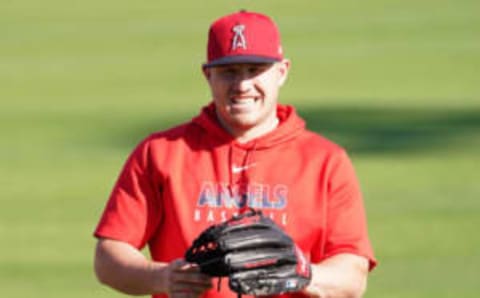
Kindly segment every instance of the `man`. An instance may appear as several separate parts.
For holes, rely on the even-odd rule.
[[[305,129],[304,121],[297,115],[293,107],[278,104],[279,89],[286,81],[291,62],[283,57],[278,28],[271,19],[262,14],[241,11],[221,18],[210,25],[207,62],[203,66],[203,72],[211,90],[213,102],[206,106],[192,121],[165,131],[152,134],[137,146],[127,161],[111,195],[94,235],[98,238],[95,259],[95,271],[101,282],[122,292],[133,295],[151,294],[155,297],[232,297],[236,296],[224,283],[219,290],[213,289],[211,278],[202,274],[196,265],[187,263],[183,258],[185,251],[199,233],[211,224],[221,222],[247,208],[259,209],[279,224],[295,241],[312,263],[312,280],[304,291],[286,296],[341,297],[361,297],[365,290],[368,272],[376,265],[368,238],[363,202],[353,168],[344,150],[322,137]],[[140,251],[147,243],[153,260],[147,260]]]

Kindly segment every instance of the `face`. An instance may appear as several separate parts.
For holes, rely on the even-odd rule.
[[[252,129],[256,129],[260,133],[264,130],[270,129],[276,122],[276,108],[278,99],[279,89],[284,83],[287,77],[290,63],[286,60],[272,64],[233,64],[202,69],[209,84],[218,116],[220,121],[224,127],[236,136],[240,135]]]

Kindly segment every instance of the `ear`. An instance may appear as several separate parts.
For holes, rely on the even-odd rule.
[[[278,81],[279,86],[283,86],[287,79],[291,64],[290,60],[286,59],[284,59],[280,62],[278,62],[279,81],[279,83]]]
[[[206,67],[202,65],[202,72],[207,81],[209,81],[211,75],[211,71],[210,68]]]

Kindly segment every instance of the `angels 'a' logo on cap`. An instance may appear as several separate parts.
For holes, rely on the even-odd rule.
[[[245,25],[240,24],[233,27],[232,30],[234,34],[234,37],[233,37],[231,50],[235,50],[239,48],[247,49],[247,45],[244,33],[245,27]]]

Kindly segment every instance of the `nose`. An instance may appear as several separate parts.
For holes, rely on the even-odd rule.
[[[237,74],[233,82],[233,88],[238,92],[245,92],[251,90],[252,87],[253,89],[254,83],[254,77],[253,77],[246,71],[242,71],[238,73]]]

